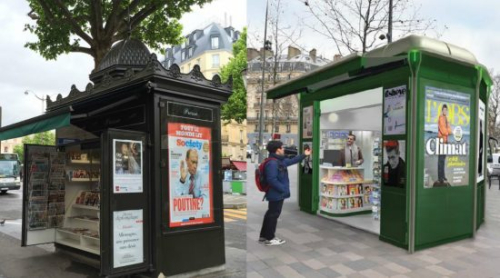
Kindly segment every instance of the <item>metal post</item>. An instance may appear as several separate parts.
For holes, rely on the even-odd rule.
[[[258,162],[261,163],[265,154],[265,150],[263,147],[263,141],[264,107],[264,93],[265,87],[264,85],[265,79],[266,53],[266,44],[267,32],[268,10],[268,1],[266,1],[265,27],[264,32],[262,60],[262,83],[260,104],[260,108],[259,131],[259,143],[258,141],[260,153],[259,154]]]
[[[389,0],[389,13],[388,30],[388,43],[391,43],[392,41],[392,22],[393,4],[393,0]]]

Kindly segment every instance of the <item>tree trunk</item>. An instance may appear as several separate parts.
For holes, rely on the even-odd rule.
[[[105,56],[109,51],[110,50],[112,45],[111,42],[101,42],[103,43],[98,43],[96,47],[91,49],[93,50],[94,65],[94,68],[92,72],[93,72],[97,71],[100,64]]]

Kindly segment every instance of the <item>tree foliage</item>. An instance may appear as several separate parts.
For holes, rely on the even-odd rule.
[[[29,136],[23,137],[22,144],[14,146],[14,153],[17,153],[21,161],[25,160],[24,159],[24,145],[26,144],[43,145],[55,145],[55,133],[52,131],[46,131]]]
[[[152,49],[163,51],[162,44],[169,44],[176,45],[182,42],[182,26],[178,21],[183,13],[191,11],[191,6],[211,2],[212,0],[81,0],[28,0],[31,10],[27,15],[36,22],[25,25],[25,29],[37,36],[38,41],[25,43],[26,47],[37,52],[46,59],[55,59],[63,53],[78,52],[91,55],[94,59],[95,69],[104,56],[115,42],[131,37],[139,39]]]
[[[343,55],[355,52],[366,52],[376,46],[377,42],[382,34],[386,35],[388,28],[389,6],[389,0],[309,0],[304,2],[313,18],[317,20],[303,23],[316,32],[332,40],[339,54]],[[419,7],[415,6],[412,0],[393,0],[393,37],[405,36],[410,33],[420,33],[425,34],[434,30],[439,37],[439,33],[436,20],[426,19],[419,15]]]
[[[498,123],[500,119],[500,74],[493,74],[493,70],[491,70],[493,83],[490,96],[488,107],[489,116],[488,119],[488,130],[489,136],[494,137],[500,140],[500,128]]]
[[[222,67],[221,72],[221,77],[224,83],[228,80],[229,76],[232,76],[233,80],[233,92],[227,103],[222,108],[222,120],[228,121],[233,120],[241,124],[246,119],[247,109],[247,92],[243,80],[242,71],[247,68],[247,30],[245,27],[243,31],[240,35],[240,37],[233,45],[233,58],[231,58],[229,63]]]

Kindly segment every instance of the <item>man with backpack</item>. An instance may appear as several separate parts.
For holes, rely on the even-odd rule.
[[[311,154],[311,150],[309,149],[304,150],[304,154],[298,155],[293,158],[286,158],[284,155],[285,152],[282,141],[270,141],[265,148],[269,151],[269,156],[261,165],[264,167],[258,167],[264,171],[260,174],[266,179],[260,182],[259,189],[261,189],[261,184],[265,192],[266,190],[265,198],[268,202],[268,209],[264,217],[262,228],[260,234],[259,242],[269,245],[280,245],[285,243],[285,240],[277,238],[275,234],[278,219],[281,213],[283,205],[285,199],[290,197],[290,189],[289,178],[287,168],[289,166],[298,163]]]

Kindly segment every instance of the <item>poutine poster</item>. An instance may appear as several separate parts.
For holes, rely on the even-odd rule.
[[[181,123],[168,123],[168,133],[169,183],[169,227],[176,227],[214,223],[212,192],[211,145],[211,128]]]

